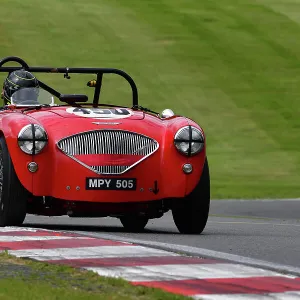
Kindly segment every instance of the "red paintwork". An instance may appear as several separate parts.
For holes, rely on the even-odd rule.
[[[95,154],[89,154],[87,155],[74,155],[75,158],[79,160],[83,163],[90,166],[107,166],[111,165],[126,166],[131,165],[137,162],[143,158],[143,156],[139,155],[132,156],[116,154],[105,154],[101,155]]]
[[[280,299],[275,293],[284,293],[300,291],[300,284],[298,279],[291,278],[280,276],[274,276],[270,277],[262,276],[261,277],[239,278],[216,278],[194,279],[173,280],[165,281],[161,281],[133,282],[134,285],[140,285],[155,288],[159,288],[172,293],[185,295],[187,296],[202,295],[204,299],[206,295],[234,295],[238,299],[256,299],[263,298],[265,295],[270,293],[274,294],[274,298]],[[244,297],[237,297],[242,294],[248,295]]]
[[[117,246],[124,246],[131,245],[128,243],[123,243],[115,241],[99,239],[87,238],[76,239],[72,238],[66,238],[65,239],[43,240],[42,241],[36,240],[26,240],[15,242],[17,241],[7,242],[0,242],[0,250],[16,250],[39,249],[47,249],[68,248],[82,247]]]
[[[173,143],[174,135],[179,128],[190,124],[202,130],[194,121],[184,117],[174,117],[164,120],[152,115],[138,111],[128,118],[122,119],[111,119],[89,118],[79,116],[66,112],[66,107],[54,107],[29,111],[23,114],[19,108],[0,112],[0,128],[6,140],[15,170],[22,185],[35,196],[50,196],[64,200],[95,202],[139,202],[170,198],[183,197],[191,192],[198,182],[201,176],[206,154],[206,146],[200,153],[195,156],[188,158],[178,152],[175,148]],[[81,132],[103,128],[108,129],[122,129],[140,133],[155,139],[159,144],[159,149],[153,154],[122,175],[113,177],[125,178],[132,177],[137,178],[137,191],[105,191],[85,190],[85,177],[112,177],[110,176],[100,176],[81,165],[61,152],[55,144],[62,138]],[[17,137],[21,127],[31,123],[40,124],[46,129],[49,140],[48,144],[41,153],[34,156],[27,155],[20,150],[17,143]],[[126,165],[129,159],[118,155],[112,156],[108,155],[102,158],[107,161],[120,160],[120,165]],[[192,163],[194,167],[192,174],[186,176],[182,170],[183,163]],[[27,165],[31,161],[38,162],[39,170],[33,174],[27,170]],[[158,181],[159,194],[155,195],[149,188],[154,188],[154,180]],[[86,163],[90,166],[93,161],[93,154],[84,158]],[[116,122],[121,123],[112,125],[102,124],[95,124],[91,122]],[[70,185],[70,190],[65,189]],[[96,162],[99,163],[99,155]],[[76,190],[77,185],[80,189]],[[145,190],[140,191],[141,187]]]
[[[213,264],[220,263],[220,260],[205,259],[196,257],[182,256],[157,256],[153,257],[149,256],[145,256],[139,257],[127,257],[123,259],[115,258],[83,258],[71,259],[51,260],[47,260],[47,263],[53,263],[67,265],[79,268],[82,267],[123,267],[146,266],[169,265],[186,264],[184,265],[203,264]],[[30,246],[33,241],[28,241],[28,245],[30,242]],[[5,249],[11,249],[10,247]],[[13,243],[17,244],[15,242],[10,242]],[[18,244],[21,242],[16,242]],[[75,241],[78,243],[78,240]],[[65,248],[65,245],[62,246]],[[36,249],[37,247],[33,248]]]

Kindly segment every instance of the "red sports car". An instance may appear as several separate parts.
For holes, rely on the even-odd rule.
[[[171,210],[174,221],[180,233],[199,234],[204,230],[208,218],[210,202],[210,185],[209,170],[206,152],[206,141],[203,129],[192,120],[186,117],[175,115],[172,110],[166,109],[160,114],[138,105],[138,92],[134,81],[126,72],[117,69],[103,68],[77,68],[31,67],[19,57],[6,57],[0,61],[0,72],[11,73],[21,69],[35,73],[49,73],[64,74],[64,80],[70,79],[70,73],[91,74],[94,78],[87,83],[87,88],[94,88],[94,95],[90,102],[86,95],[76,94],[63,94],[39,80],[39,91],[16,92],[11,96],[10,105],[3,106],[0,111],[0,226],[17,226],[22,224],[27,213],[36,215],[55,216],[67,215],[71,217],[114,217],[119,218],[125,229],[131,231],[142,231],[150,219],[162,217],[165,212]],[[99,101],[103,75],[109,73],[117,74],[126,79],[131,86],[133,105],[129,107],[104,104]],[[8,62],[18,62],[16,67],[2,65]],[[37,101],[31,97],[32,93],[38,95]]]

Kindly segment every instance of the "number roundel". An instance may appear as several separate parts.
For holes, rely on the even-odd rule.
[[[98,108],[94,108],[74,107],[70,107],[66,109],[68,113],[87,118],[93,118],[114,119],[121,119],[130,117],[133,114],[131,110],[124,108],[103,108],[105,109]]]

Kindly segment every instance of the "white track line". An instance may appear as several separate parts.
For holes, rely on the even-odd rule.
[[[257,198],[253,198],[255,199],[213,199],[210,201],[216,202],[220,201],[235,202],[244,202],[248,201],[259,202],[269,202],[292,201],[300,201],[300,198],[279,198],[275,199],[267,198],[263,199]]]
[[[224,252],[216,251],[208,249],[182,245],[152,241],[148,240],[142,240],[134,238],[128,237],[124,237],[117,235],[102,233],[94,233],[79,231],[74,231],[73,233],[81,234],[82,235],[101,238],[105,239],[109,239],[115,241],[124,241],[132,243],[139,245],[143,245],[147,247],[155,247],[159,249],[163,249],[169,251],[174,251],[194,256],[216,259],[227,260],[237,263],[251,265],[255,267],[262,267],[273,270],[283,272],[300,275],[300,268],[288,265],[279,264],[267,261],[246,257]]]
[[[300,292],[284,292],[282,293],[277,293],[255,294],[222,294],[218,295],[218,294],[205,295],[201,294],[192,296],[191,297],[195,299],[208,300],[299,300],[300,298]]]
[[[31,241],[35,241],[54,240],[58,240],[73,239],[73,240],[77,239],[82,240],[80,239],[89,240],[93,240],[96,238],[86,237],[79,237],[61,236],[0,236],[0,242],[14,242]]]
[[[42,229],[29,228],[23,227],[17,227],[10,226],[6,227],[0,227],[0,232],[6,232],[23,231],[23,232],[26,231],[33,232],[42,231],[49,232],[53,232],[53,231]]]
[[[114,257],[118,258],[127,257],[141,257],[145,256],[149,257],[156,256],[178,256],[180,255],[171,252],[149,248],[141,246],[100,246],[98,247],[88,247],[68,248],[46,249],[19,250],[8,250],[9,254],[14,255],[18,257],[27,257],[42,261],[43,260],[75,259],[96,258],[105,258]]]
[[[221,264],[215,263],[217,264],[196,264],[188,265],[184,264],[170,265],[142,266],[128,267],[98,267],[88,267],[84,269],[93,271],[103,276],[112,277],[121,277],[129,281],[133,281],[137,282],[144,281],[157,281],[176,280],[199,279],[233,278],[246,278],[251,277],[274,276],[278,276],[285,277],[282,274],[257,268],[250,267],[237,264],[227,264],[223,263]]]
[[[263,225],[280,226],[289,226],[300,227],[300,224],[291,224],[293,223],[283,224],[270,223],[264,222],[253,222],[235,221],[210,221],[210,223],[215,224],[237,224],[254,225]]]

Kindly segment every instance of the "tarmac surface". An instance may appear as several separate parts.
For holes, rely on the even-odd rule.
[[[153,242],[157,242],[187,246],[217,251],[270,262],[276,264],[282,264],[300,268],[300,200],[286,199],[288,200],[214,200],[211,204],[210,216],[204,232],[200,235],[183,235],[179,233],[174,223],[170,211],[160,219],[150,220],[143,233],[129,233],[125,232],[119,220],[112,218],[70,218],[66,216],[60,217],[44,217],[28,215],[24,222],[24,226],[57,230],[78,231],[93,235],[109,234],[117,239],[122,238]]]

